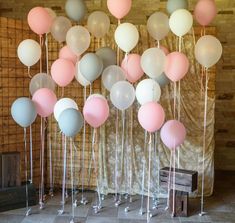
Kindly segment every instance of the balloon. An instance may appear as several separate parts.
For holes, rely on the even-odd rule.
[[[38,34],[38,35],[42,35],[49,32],[52,24],[52,18],[46,9],[42,7],[36,7],[32,9],[31,9],[29,13],[28,14],[28,18],[27,16],[28,23],[32,31]]]
[[[150,16],[147,22],[147,29],[149,33],[154,39],[159,41],[165,38],[170,30],[169,27],[169,19],[167,15],[161,12],[156,12]]]
[[[41,53],[41,48],[39,44],[34,40],[30,39],[26,39],[20,43],[18,47],[17,52],[18,57],[23,64],[28,67],[30,67],[34,65],[40,60],[42,52]]]
[[[44,8],[48,13],[51,17],[53,21],[57,16],[56,14],[55,11],[50,8]]]
[[[106,101],[107,102],[106,98],[102,95],[100,94],[94,94],[90,95],[87,99],[87,101],[91,99],[92,98],[97,97]]]
[[[131,106],[134,103],[135,99],[135,90],[134,88],[129,82],[125,81],[120,81],[118,82],[112,86],[110,93],[110,98],[113,105],[120,110],[125,110]]]
[[[30,82],[29,89],[32,96],[37,90],[38,90],[42,88],[47,88],[53,91],[54,91],[56,86],[55,83],[51,77],[51,76],[45,73],[40,73],[36,74],[31,80]]]
[[[59,53],[59,58],[61,59],[65,59],[69,60],[75,64],[76,64],[76,63],[79,58],[72,52],[68,46],[64,46],[63,49],[62,47]]]
[[[176,35],[180,37],[184,36],[185,34],[189,32],[192,27],[193,23],[193,18],[191,14],[188,10],[184,9],[179,9],[175,11],[174,11],[170,17],[169,24],[171,31]]]
[[[137,29],[133,24],[129,23],[121,23],[117,28],[115,32],[115,40],[119,48],[123,50],[124,52],[128,53],[133,49],[134,49],[137,44],[139,40],[139,33]]]
[[[95,11],[89,15],[87,23],[87,27],[90,33],[97,38],[101,38],[104,37],[109,30],[110,26],[110,20],[106,13],[105,13],[101,11]]]
[[[75,20],[73,21],[78,21],[82,20],[87,12],[87,9],[85,4],[83,0],[67,0],[65,5],[65,9],[66,13],[70,19]]]
[[[36,106],[37,113],[42,117],[46,117],[50,116],[53,112],[54,107],[57,101],[56,94],[55,96],[54,92],[49,89],[45,88],[40,88],[42,89],[37,90],[34,94],[32,99]]]
[[[171,14],[175,11],[179,9],[188,9],[188,1],[186,0],[168,0],[167,3],[167,10],[169,14]]]
[[[94,128],[97,128],[104,124],[107,119],[109,116],[109,107],[107,101],[102,98],[97,97],[93,97],[88,100],[85,103],[83,110],[83,114],[85,119],[88,124]]]
[[[169,50],[165,47],[164,46],[160,46],[160,49],[165,53],[163,54],[168,55],[169,54]]]
[[[141,126],[147,131],[151,133],[155,132],[160,129],[164,122],[165,118],[165,113],[161,105],[156,102],[149,102],[141,106],[138,112],[138,120]]]
[[[109,91],[110,91],[113,85],[119,81],[125,80],[125,76],[124,72],[119,66],[113,65],[108,67],[103,71],[102,78],[102,82],[105,88]]]
[[[76,70],[75,77],[76,79],[79,83],[80,84],[84,87],[85,87],[91,84],[87,79],[86,81],[86,78],[81,74],[79,66],[80,66],[80,62],[77,62],[76,66]]]
[[[164,87],[170,83],[170,81],[165,74],[166,73],[162,73],[161,75],[154,79],[160,86],[160,87]]]
[[[60,87],[64,87],[71,83],[75,75],[75,66],[71,61],[64,59],[58,59],[52,64],[51,69],[51,74],[53,79]]]
[[[151,48],[144,51],[144,52],[141,58],[141,66],[144,71],[149,77],[154,78],[158,77],[159,76],[163,73],[166,59],[166,57],[164,53],[161,49],[157,48]]]
[[[180,122],[176,120],[169,120],[171,121],[167,121],[162,128],[160,134],[160,136],[164,144],[170,149],[177,149],[175,148],[179,146],[184,142],[186,135],[186,130],[183,124]]]
[[[37,116],[36,109],[34,104],[32,100],[28,98],[22,97],[15,100],[11,107],[11,114],[15,122],[22,127],[25,128],[31,125],[35,120]]]
[[[161,89],[158,83],[152,79],[146,79],[144,80],[143,80],[139,83],[138,84],[136,88],[136,97],[138,102],[142,105],[149,102],[155,101],[159,101],[161,96]]]
[[[195,18],[200,25],[205,26],[209,25],[213,20],[217,14],[217,12],[216,5],[214,0],[199,0],[196,5],[194,10],[194,14]]]
[[[71,28],[70,28],[66,36],[66,41],[69,48],[78,56],[79,56],[82,54],[89,48],[90,44],[90,35],[87,29],[81,26],[75,26]]]
[[[195,46],[195,56],[197,61],[203,66],[207,68],[209,68],[216,64],[219,60],[221,58],[222,52],[222,46],[219,40],[215,37],[210,35],[206,35],[206,36],[201,37],[197,42]]]
[[[127,80],[132,83],[134,83],[140,79],[144,74],[144,72],[141,67],[141,56],[137,54],[130,54],[126,57],[125,57],[121,64],[122,69],[125,71],[125,75]]]
[[[166,58],[165,73],[168,78],[172,81],[175,82],[181,80],[187,73],[189,69],[189,61],[187,57],[183,53],[179,52],[173,52],[169,54],[168,54]]]
[[[116,17],[116,18],[120,20],[121,19],[128,14],[131,8],[132,2],[132,0],[107,0],[107,6],[111,14]]]
[[[92,82],[98,78],[101,74],[103,70],[103,65],[102,61],[96,54],[92,53],[88,53],[84,55],[80,61],[79,68],[81,73],[85,79],[91,82]]]
[[[66,35],[68,31],[72,26],[72,24],[69,19],[63,16],[57,16],[53,21],[51,28],[51,33],[54,39],[59,42],[61,43],[65,41],[66,39]]]
[[[54,107],[54,116],[57,122],[58,120],[59,122],[59,118],[63,111],[65,111],[67,109],[72,108],[78,110],[78,107],[75,101],[69,98],[63,98],[56,102],[56,103]]]
[[[73,137],[77,134],[79,133],[83,126],[84,120],[82,115],[80,111],[77,110],[72,108],[68,108],[61,113],[58,123],[59,123],[59,127],[66,137]]]
[[[102,59],[103,63],[103,69],[107,68],[109,66],[118,64],[117,63],[117,59],[116,52],[112,49],[108,47],[101,47],[103,48],[99,48],[96,52],[97,55]]]

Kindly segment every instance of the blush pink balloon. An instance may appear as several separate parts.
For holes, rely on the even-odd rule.
[[[32,9],[31,9],[29,13],[28,14],[28,18],[27,16],[28,23],[32,31],[38,34],[38,35],[42,35],[49,32],[53,21],[52,17],[50,15],[46,9],[42,7],[36,7]]]
[[[32,100],[34,101],[36,108],[37,112],[40,116],[45,118],[46,117],[50,116],[53,113],[55,104],[56,104],[57,100],[55,93],[51,90],[46,88],[42,88],[38,90],[34,93]]]
[[[166,56],[169,54],[169,50],[164,46],[160,46],[160,49],[164,52]]]
[[[68,46],[64,46],[63,49],[62,47],[59,53],[59,58],[62,59],[66,59],[74,63],[75,65],[78,60],[79,60],[79,56],[78,58],[77,55],[72,52]]]
[[[84,118],[88,124],[94,128],[97,128],[104,124],[107,119],[109,116],[109,107],[106,99],[104,100],[103,98],[97,97],[93,97],[86,101],[84,106],[83,111]]]
[[[169,149],[175,149],[183,143],[186,137],[186,130],[183,124],[180,122],[176,120],[170,120],[165,123],[161,130],[160,135],[163,142]]]
[[[57,59],[52,65],[51,70],[51,74],[53,79],[60,87],[64,87],[71,83],[75,75],[75,65],[71,61],[64,59]]]
[[[196,5],[195,7],[194,14],[195,18],[200,25],[205,26],[209,25],[213,20],[217,14],[217,12],[216,5],[214,0],[199,0]]]
[[[125,75],[127,80],[132,83],[134,83],[140,79],[144,74],[144,71],[142,70],[140,60],[141,62],[141,56],[137,54],[129,54],[128,57],[124,58],[121,65],[122,69],[125,71]]]
[[[111,14],[117,18],[117,19],[121,19],[128,14],[131,8],[132,4],[132,0],[107,0],[107,6]]]
[[[155,132],[160,129],[164,122],[165,118],[165,114],[164,110],[160,104],[156,102],[149,102],[141,106],[138,112],[138,119],[141,126],[147,131],[151,133]]]
[[[189,61],[185,54],[184,54],[180,52],[173,52],[169,54],[168,54],[166,58],[165,71],[166,76],[172,81],[175,82],[181,80],[187,73],[189,69]]]

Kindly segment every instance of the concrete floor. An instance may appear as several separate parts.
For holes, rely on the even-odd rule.
[[[152,212],[154,216],[151,220],[151,222],[161,222],[168,223],[172,222],[179,223],[195,223],[200,222],[209,223],[213,222],[222,223],[230,223],[235,222],[235,172],[221,172],[216,175],[215,188],[215,192],[213,196],[205,199],[205,209],[207,213],[205,216],[201,217],[198,216],[200,205],[200,199],[190,199],[190,217],[186,218],[172,218],[164,209],[166,201],[162,199],[158,210],[153,210]],[[96,199],[95,193],[87,193],[86,195],[90,203],[84,206],[78,206],[75,210],[75,223],[142,223],[146,222],[146,215],[140,216],[138,213],[140,206],[140,196],[135,196],[130,206],[130,213],[124,213],[125,203],[117,208],[116,208],[113,201],[113,196],[107,196],[103,203],[104,208],[100,212],[99,214],[95,214],[92,208],[92,205]],[[65,206],[65,214],[61,216],[58,216],[58,209],[61,209],[60,202],[61,198],[59,194],[51,199],[48,199],[45,210],[39,211],[38,206],[32,207],[32,215],[25,217],[25,209],[19,209],[6,212],[0,214],[0,223],[69,223],[71,218],[70,215],[71,210],[70,199],[67,200],[67,204]]]

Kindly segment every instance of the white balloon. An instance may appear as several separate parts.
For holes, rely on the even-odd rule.
[[[30,39],[26,39],[20,43],[18,47],[17,52],[18,57],[23,64],[28,67],[30,67],[34,65],[40,60],[41,56],[41,48],[39,44],[34,40]]]
[[[78,110],[78,107],[75,101],[69,98],[63,98],[58,101],[57,102],[54,107],[54,116],[57,122],[59,121],[59,117],[61,113],[65,110],[69,108],[72,108]]]
[[[193,23],[193,17],[191,13],[188,10],[184,9],[179,9],[175,11],[174,11],[170,17],[169,21],[169,25],[172,32],[176,35],[180,37],[184,36],[185,34],[189,32],[192,27]]]
[[[120,49],[121,49],[125,52],[128,53],[133,49],[134,49],[137,44],[139,40],[139,33],[137,29],[133,24],[129,23],[121,23],[117,28],[115,32],[115,40]]]
[[[145,51],[141,57],[141,66],[145,73],[151,78],[156,78],[162,74],[164,70],[166,60],[166,56],[164,52],[161,49],[157,48],[150,48]]]
[[[147,79],[143,80],[137,85],[136,90],[136,97],[138,102],[142,105],[143,105],[146,103],[156,101],[156,102],[160,100],[161,94],[161,89],[158,83],[152,79]]]
[[[80,62],[77,62],[76,64],[76,68],[75,79],[84,87],[85,87],[91,84],[81,73],[79,67]]]

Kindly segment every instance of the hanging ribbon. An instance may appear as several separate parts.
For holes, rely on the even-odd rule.
[[[206,139],[207,121],[207,110],[208,92],[208,80],[209,82],[208,74],[208,70],[206,67],[205,74],[206,81],[205,86],[205,93],[204,110],[204,114],[203,137],[203,147],[202,162],[203,160],[202,169],[202,175],[201,196],[201,209],[200,216],[203,216],[205,214],[204,209],[204,193],[205,175],[205,161],[206,143]]]
[[[70,167],[71,173],[70,171],[71,177],[71,197],[72,213],[72,218],[70,222],[70,223],[74,223],[75,213],[73,212],[75,212],[74,208],[75,210],[74,203],[74,178],[73,163],[73,141],[71,137],[70,140]]]
[[[152,136],[150,132],[149,138],[150,136],[148,146],[149,147],[148,162],[148,192],[147,207],[147,222],[150,222],[151,217],[150,206],[150,193],[151,177],[151,161],[152,145]]]
[[[48,135],[49,151],[49,174],[50,180],[49,178],[50,182],[50,189],[49,193],[52,198],[53,196],[53,172],[52,157],[52,145],[51,134]]]
[[[169,206],[170,196],[171,182],[171,176],[172,162],[172,158],[173,154],[171,149],[170,158],[170,165],[169,169],[168,182],[168,194],[167,201],[167,205],[165,209],[166,210],[168,210]]]
[[[115,202],[119,201],[118,200],[118,174],[119,176],[118,167],[118,156],[119,140],[119,136],[118,138],[119,134],[118,135],[119,131],[119,112],[117,108],[116,109],[116,120],[115,124],[116,130],[116,135],[115,139],[116,143],[115,150],[116,148],[115,155]]]
[[[43,44],[43,37],[41,34],[39,37],[40,41],[40,46],[42,50]],[[42,73],[42,55],[40,58],[40,73]]]
[[[27,135],[26,128],[24,128],[24,143],[25,149],[24,147],[25,151],[24,150],[25,154],[25,172],[26,188],[26,192],[25,190],[26,194],[26,214],[24,215],[28,216],[30,215],[31,209],[30,207],[29,209],[29,203],[28,188],[28,167],[27,163],[28,165],[27,156],[27,141],[26,137]]]
[[[65,201],[65,194],[66,178],[66,174],[67,158],[67,142],[66,135],[65,137],[62,133],[62,140],[64,147],[63,163],[63,173],[62,188],[62,200],[61,202],[62,206],[60,210],[58,211],[59,215],[62,215],[64,213]]]
[[[46,63],[47,73],[49,76],[49,56],[48,41],[48,33],[46,33],[45,45],[46,51]]]
[[[33,152],[32,139],[33,141],[32,136],[32,127],[30,124],[30,182],[32,185],[33,181]]]
[[[176,192],[175,187],[176,169],[176,166],[175,168],[176,164],[176,158],[175,160],[176,156],[175,149],[176,151],[176,149],[174,146],[173,153],[173,199],[172,203],[173,201],[172,208],[173,206],[172,211],[172,217],[176,216],[175,215],[175,204],[176,206],[175,201],[175,190]]]
[[[28,76],[31,80],[32,78],[32,77],[30,73],[30,67],[28,67]]]

